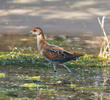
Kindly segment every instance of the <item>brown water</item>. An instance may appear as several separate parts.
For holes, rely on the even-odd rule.
[[[75,67],[75,66],[69,68],[73,71],[70,75],[63,67],[59,66],[58,65],[57,70],[56,77],[54,77],[53,69],[52,67],[38,66],[36,67],[31,65],[26,67],[20,66],[13,66],[9,65],[11,66],[0,66],[0,100],[110,100],[110,69],[109,67],[103,68],[92,68],[85,66],[79,67]],[[96,40],[93,45],[93,40],[88,40],[92,38],[86,37],[68,37],[64,36],[60,37],[54,37],[52,36],[47,39],[51,40],[55,39],[61,42],[63,44],[60,44],[56,42],[56,44],[63,46],[66,50],[68,50],[72,52],[75,50],[89,53],[90,54],[97,54],[99,50],[98,42]],[[24,35],[20,36],[12,35],[5,35],[0,37],[0,50],[1,52],[6,51],[4,52],[10,51],[10,48],[16,47],[21,48],[33,47],[33,50],[37,50],[36,45],[35,39],[33,37],[29,37]],[[52,40],[51,43],[53,43]],[[92,41],[91,43],[89,42]],[[40,62],[43,63],[45,62]]]

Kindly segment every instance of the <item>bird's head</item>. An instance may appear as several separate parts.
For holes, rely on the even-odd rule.
[[[27,33],[28,34],[30,34],[39,35],[43,33],[42,29],[38,27],[36,27],[32,29],[33,30]]]

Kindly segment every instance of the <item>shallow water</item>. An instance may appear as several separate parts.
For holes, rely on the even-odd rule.
[[[31,66],[33,65],[22,67],[24,66],[13,65],[9,65],[7,66],[0,66],[0,100],[110,100],[110,68],[108,67],[99,68],[93,67],[95,68],[85,66],[77,67],[73,66],[69,68],[72,70],[72,73],[70,74],[66,72],[68,71],[61,66],[57,66],[57,70],[56,77],[54,77],[53,69],[51,66],[45,67],[47,66]],[[80,37],[73,36],[73,37],[62,36],[60,37],[49,37],[49,38],[48,42],[57,44],[72,52],[76,50],[79,51],[85,52],[91,54],[97,54],[99,49],[98,50],[97,41],[95,45],[87,43],[88,38]],[[35,38],[31,37],[28,37],[24,35],[20,36],[12,35],[5,35],[0,37],[0,51],[2,52],[6,51],[4,52],[10,51],[10,47],[12,49],[13,47],[24,48],[30,47],[34,50],[36,51],[37,50],[36,45]],[[60,41],[58,42],[53,42],[53,39]]]

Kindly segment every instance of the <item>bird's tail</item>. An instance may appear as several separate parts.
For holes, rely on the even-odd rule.
[[[82,53],[73,53],[73,60],[76,60],[80,57],[85,55]]]

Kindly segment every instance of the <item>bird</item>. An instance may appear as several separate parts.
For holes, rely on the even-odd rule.
[[[46,41],[44,34],[42,29],[38,27],[35,27],[29,32],[26,33],[36,35],[37,39],[37,46],[38,50],[43,57],[50,63],[48,64],[52,64],[54,71],[55,72],[57,71],[56,68],[57,65],[61,65],[65,67],[63,68],[66,68],[69,73],[71,73],[71,70],[63,63],[67,63],[65,62],[72,60],[77,60],[80,56],[84,56],[83,55],[82,53],[74,53],[76,52],[72,53],[71,53],[58,46],[50,44]]]

